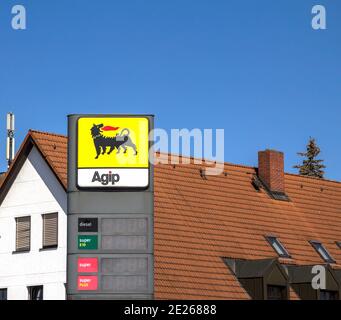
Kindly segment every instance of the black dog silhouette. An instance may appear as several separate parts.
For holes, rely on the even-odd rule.
[[[114,137],[106,137],[102,135],[102,131],[101,128],[105,125],[101,124],[96,125],[95,123],[91,129],[91,133],[94,143],[96,151],[96,155],[95,159],[99,159],[98,158],[100,154],[105,155],[107,147],[111,147],[110,148],[107,154],[111,154],[116,147],[118,153],[120,153],[120,149],[123,148],[125,154],[127,151],[127,147],[132,147],[137,156],[137,152],[136,145],[132,141],[130,137],[130,131],[126,128],[122,130],[120,134],[118,134]]]

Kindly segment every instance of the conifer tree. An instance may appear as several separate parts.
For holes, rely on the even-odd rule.
[[[324,170],[322,169],[326,168],[324,164],[323,165],[323,160],[317,159],[316,158],[320,153],[320,149],[316,143],[315,139],[310,137],[309,141],[306,148],[306,152],[302,152],[296,153],[300,156],[305,157],[301,165],[297,165],[293,167],[299,169],[299,174],[301,175],[322,178],[324,177]]]

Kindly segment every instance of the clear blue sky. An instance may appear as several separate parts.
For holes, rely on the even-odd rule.
[[[153,113],[156,117],[156,126],[162,128],[225,128],[225,161],[256,166],[258,149],[272,148],[286,152],[286,171],[295,172],[291,167],[299,161],[296,152],[304,149],[309,136],[317,137],[327,168],[326,178],[341,180],[340,120],[341,116],[341,1],[337,0],[266,0],[231,1],[225,0],[20,0],[14,1],[0,0],[0,147],[0,169],[5,170],[5,115],[7,111],[14,111],[17,119],[17,144],[21,142],[29,128],[66,134],[66,115],[70,113]],[[11,7],[16,4],[25,4],[27,11],[27,31],[14,31],[11,27]],[[311,27],[311,7],[316,4],[324,4],[327,10],[327,31],[314,31]]]

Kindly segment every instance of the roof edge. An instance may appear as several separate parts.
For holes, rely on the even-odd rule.
[[[35,133],[39,134],[50,135],[54,136],[67,138],[68,136],[66,135],[54,133],[47,132],[31,129],[30,130],[29,128],[28,133]]]
[[[30,129],[28,134],[30,135],[34,144],[34,145],[38,150],[42,156],[45,160],[57,179],[60,183],[66,192],[67,188],[67,186],[64,182],[59,176],[52,161],[51,161],[49,157],[43,150],[39,145],[34,136],[35,133],[40,134],[52,135],[55,136],[67,138],[67,136],[60,135],[56,134],[51,134],[49,133],[32,130]]]
[[[8,192],[17,175],[28,156],[33,146],[37,148],[38,151],[46,162],[49,167],[58,181],[60,183],[64,190],[67,190],[67,187],[58,175],[52,163],[49,158],[43,151],[34,137],[34,133],[43,134],[49,134],[49,133],[32,130],[29,130],[22,143],[13,161],[8,169],[4,174],[4,178],[0,184],[0,204],[2,203]],[[55,136],[66,137],[61,135],[51,134]]]

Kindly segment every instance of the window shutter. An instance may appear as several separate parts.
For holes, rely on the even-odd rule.
[[[43,215],[43,248],[54,247],[58,246],[58,213],[53,213],[51,214],[47,214]]]
[[[16,251],[26,251],[30,250],[30,238],[31,218],[29,217],[18,217],[20,218],[16,218]]]

